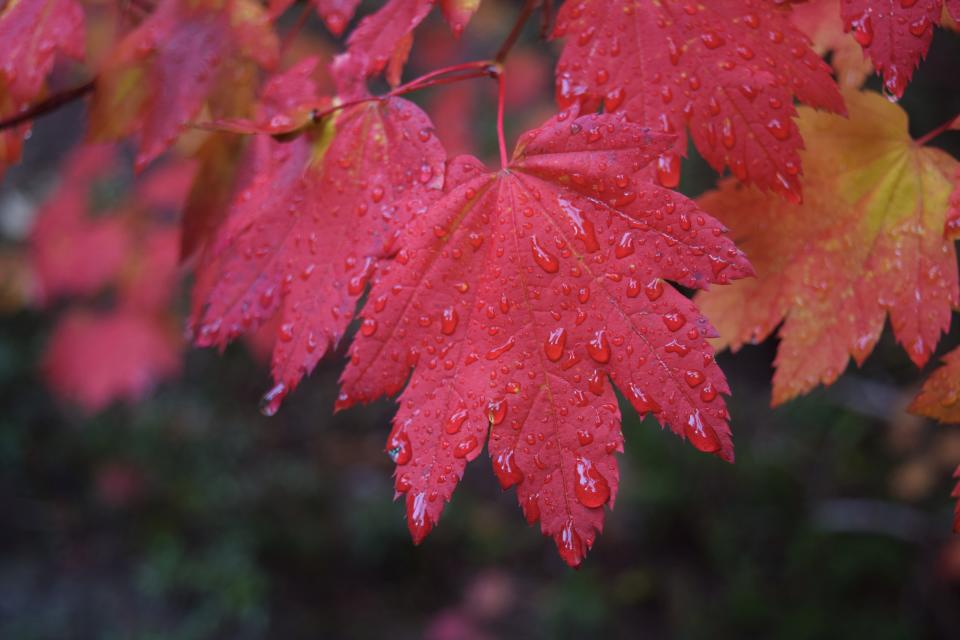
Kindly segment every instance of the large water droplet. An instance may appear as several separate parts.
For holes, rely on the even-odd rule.
[[[259,405],[259,410],[264,416],[271,417],[275,415],[279,409],[283,399],[287,393],[287,387],[282,383],[278,383],[264,394],[261,399]]]
[[[707,402],[712,402],[716,398],[717,394],[717,390],[712,384],[708,383],[701,388],[700,393],[700,397],[702,401]]]
[[[585,554],[585,550],[583,542],[581,538],[574,528],[574,523],[571,517],[563,527],[561,531],[554,536],[558,551],[562,558],[569,566],[574,567],[578,566],[582,561]]]
[[[564,352],[567,334],[565,328],[557,328],[549,334],[544,346],[545,353],[549,360],[555,362],[561,359]]]
[[[531,236],[531,246],[535,262],[547,273],[556,273],[559,269],[559,262],[557,257],[548,252],[540,245],[537,236]]]
[[[465,407],[454,412],[448,419],[444,427],[447,434],[457,434],[461,429],[469,414]]]
[[[488,408],[487,415],[489,423],[493,426],[501,424],[505,418],[507,411],[507,402],[503,399],[490,401]]]
[[[538,500],[538,494],[530,494],[523,500],[522,507],[523,514],[528,524],[532,525],[538,521],[540,517],[540,510]]]
[[[691,388],[695,388],[702,384],[706,379],[702,371],[692,369],[686,371],[684,374],[684,378],[686,382]]]
[[[407,520],[408,528],[415,544],[419,544],[433,528],[433,523],[430,519],[427,513],[427,507],[428,501],[425,492],[419,492],[414,495],[408,495],[406,504]]]
[[[635,252],[634,240],[633,239],[633,234],[629,232],[625,232],[618,241],[615,247],[615,256],[620,259],[630,256]]]
[[[679,185],[680,177],[680,160],[678,156],[671,153],[659,156],[657,163],[657,177],[658,181],[663,187],[670,188],[675,188]]]
[[[867,48],[872,44],[874,37],[874,33],[871,16],[868,12],[861,15],[861,16],[850,21],[848,25],[848,30],[852,30],[854,37],[863,48]]]
[[[365,337],[370,337],[374,335],[377,329],[378,322],[373,318],[365,318],[362,322],[360,328],[360,333]]]
[[[589,355],[597,362],[603,364],[609,362],[611,355],[611,349],[610,344],[606,336],[605,330],[601,329],[596,332],[591,340],[587,343],[586,347]]]
[[[441,331],[447,335],[452,335],[455,331],[458,324],[459,318],[457,311],[452,307],[448,307],[443,310],[441,320]]]
[[[772,118],[767,122],[766,127],[769,132],[777,139],[783,141],[789,137],[790,133],[789,126],[778,118]]]
[[[638,413],[642,416],[648,413],[659,413],[662,409],[660,405],[651,397],[633,383],[629,383],[628,389],[632,403]]]
[[[663,282],[659,279],[654,279],[645,285],[644,290],[646,296],[651,302],[660,298],[664,291],[664,287]]]
[[[395,426],[388,439],[386,451],[394,463],[401,466],[409,463],[412,457],[412,447],[409,439],[402,426]]]
[[[461,459],[466,457],[478,447],[478,441],[476,437],[472,435],[470,435],[458,443],[454,449],[453,454],[455,458]]]
[[[606,479],[594,466],[590,460],[578,456],[576,462],[576,469],[577,477],[575,487],[575,494],[579,502],[589,508],[600,508],[610,499],[610,488]]]
[[[485,356],[487,360],[495,360],[501,357],[505,353],[511,350],[515,344],[515,337],[510,337],[506,342],[489,350]]]
[[[720,450],[721,446],[719,441],[713,429],[703,424],[699,410],[696,410],[689,416],[687,425],[685,427],[685,435],[689,440],[698,450],[709,453],[714,453]]]
[[[524,474],[516,465],[513,450],[507,450],[497,454],[493,461],[493,469],[503,491],[522,482],[524,478]]]
[[[702,33],[700,37],[704,45],[709,49],[716,49],[724,45],[725,41],[723,37],[713,31],[707,31]]]
[[[728,149],[733,149],[736,143],[736,138],[732,122],[729,118],[725,118],[721,124],[721,141],[724,147]]]
[[[677,331],[683,327],[686,323],[686,318],[682,313],[675,311],[663,315],[662,318],[665,326],[671,331]]]
[[[909,26],[909,30],[912,35],[918,38],[922,38],[927,32],[931,24],[930,20],[926,16],[922,16],[917,20],[913,21]]]

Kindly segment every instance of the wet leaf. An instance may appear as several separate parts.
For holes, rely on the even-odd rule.
[[[804,146],[795,124],[794,98],[815,107],[843,114],[843,102],[832,79],[829,68],[809,47],[809,40],[788,20],[788,12],[764,0],[718,0],[708,3],[643,0],[580,0],[563,3],[554,35],[566,37],[556,76],[556,95],[561,107],[576,102],[591,110],[603,106],[605,111],[624,111],[632,121],[679,137],[657,162],[657,177],[663,186],[676,187],[680,177],[680,157],[686,155],[688,133],[700,152],[718,172],[728,167],[740,180],[782,193],[795,202],[801,198],[799,150]]]
[[[674,143],[673,137],[630,123],[620,115],[582,116],[565,112],[522,137],[507,169],[492,173],[470,156],[451,163],[444,197],[404,228],[396,258],[384,267],[371,290],[343,378],[340,408],[403,390],[386,450],[397,464],[396,491],[405,496],[408,527],[418,543],[436,524],[468,461],[478,457],[487,442],[495,473],[504,488],[515,486],[526,518],[552,537],[565,561],[576,566],[592,545],[603,521],[603,506],[613,504],[620,476],[613,455],[623,447],[615,385],[641,414],[653,414],[660,423],[703,450],[732,461],[733,451],[723,397],[729,390],[706,340],[715,333],[694,304],[665,281],[700,288],[749,275],[750,267],[717,223],[683,196],[648,182],[641,170]]]
[[[193,322],[197,345],[221,347],[245,333],[251,332],[278,313],[282,314],[273,349],[272,368],[275,385],[266,412],[275,412],[280,402],[342,336],[380,260],[395,250],[396,234],[442,190],[445,154],[426,115],[412,103],[401,99],[374,100],[335,112],[288,143],[263,135],[254,140],[251,181],[237,194],[211,250],[206,253],[197,278],[203,283],[197,294]],[[306,99],[316,102],[308,76],[312,61],[306,61],[274,80],[266,95],[276,105]],[[283,111],[267,110],[263,121],[243,124],[248,129],[274,131],[279,117],[299,128]],[[354,94],[336,100],[356,99]]]
[[[278,55],[278,43],[265,12],[251,0],[161,0],[155,11],[136,29],[128,34],[107,58],[99,74],[91,112],[91,134],[96,139],[111,139],[132,135],[138,139],[137,168],[141,170],[167,149],[206,105],[218,117],[243,114],[233,113],[239,97],[253,82],[251,68],[255,66],[273,67]]]
[[[845,97],[851,113],[849,119],[802,109],[799,126],[808,147],[803,155],[807,173],[808,196],[802,205],[794,205],[730,181],[700,199],[699,204],[729,226],[757,270],[757,278],[699,295],[700,305],[721,331],[721,344],[738,350],[743,344],[761,342],[781,324],[772,402],[778,404],[838,378],[851,356],[861,364],[874,348],[889,314],[895,337],[918,367],[931,356],[942,333],[949,328],[952,307],[959,303],[955,246],[943,236],[956,160],[938,149],[917,146],[908,135],[906,113],[876,92],[849,93]]]

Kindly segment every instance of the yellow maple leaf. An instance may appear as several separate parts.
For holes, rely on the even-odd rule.
[[[702,207],[728,225],[756,269],[757,277],[700,294],[699,303],[720,331],[720,345],[738,349],[744,344],[763,340],[781,324],[772,404],[780,404],[821,384],[831,384],[845,368],[851,355],[860,365],[874,348],[889,313],[895,337],[918,367],[927,361],[944,331],[949,328],[951,310],[959,300],[955,245],[943,235],[956,160],[940,150],[918,145],[909,137],[906,112],[874,92],[846,92],[850,119],[800,108],[798,126],[808,149],[803,154],[806,201],[798,206],[727,179],[699,200]]]

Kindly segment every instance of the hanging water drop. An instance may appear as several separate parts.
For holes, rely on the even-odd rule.
[[[502,489],[505,490],[512,486],[520,484],[524,480],[524,475],[521,470],[517,467],[514,457],[514,451],[512,449],[499,452],[493,461],[493,468],[496,476]]]
[[[287,387],[282,383],[278,383],[264,394],[261,399],[259,405],[259,410],[264,416],[271,417],[277,413],[283,399],[287,393]]]
[[[606,479],[588,459],[578,456],[576,462],[576,468],[577,477],[575,487],[575,494],[579,502],[589,508],[600,508],[610,499],[610,488]]]
[[[412,455],[412,447],[409,438],[402,427],[395,427],[388,439],[386,450],[393,462],[399,466],[405,465],[410,462]]]

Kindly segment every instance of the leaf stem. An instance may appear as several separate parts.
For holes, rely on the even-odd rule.
[[[51,96],[46,99],[15,115],[0,121],[0,131],[18,126],[46,114],[83,97],[94,90],[96,80],[91,80],[84,84]]]
[[[311,118],[315,123],[338,111],[365,103],[384,100],[389,98],[401,96],[421,89],[482,77],[487,77],[490,73],[486,70],[489,66],[489,61],[480,61],[434,71],[397,87],[385,94],[376,96],[370,96],[346,102],[312,114]],[[461,74],[445,78],[440,76],[455,72]],[[461,73],[467,69],[471,73]],[[482,62],[483,69],[479,68]]]
[[[505,140],[504,127],[505,95],[505,83],[502,68],[498,65],[495,69],[498,86],[497,133],[501,164],[501,169],[506,169],[508,162]]]
[[[391,91],[389,95],[397,95],[428,86],[434,86],[423,84],[434,79],[439,76],[466,71],[476,71],[488,69],[493,63],[491,60],[477,60],[447,67],[429,72],[404,84],[400,85]]]
[[[957,114],[947,121],[916,140],[915,143],[919,146],[925,145],[938,136],[951,128],[956,123],[960,124],[960,114]]]
[[[503,63],[511,50],[518,40],[527,21],[534,11],[540,4],[542,0],[525,0],[524,4],[510,32],[498,50],[494,58],[497,63]]]

